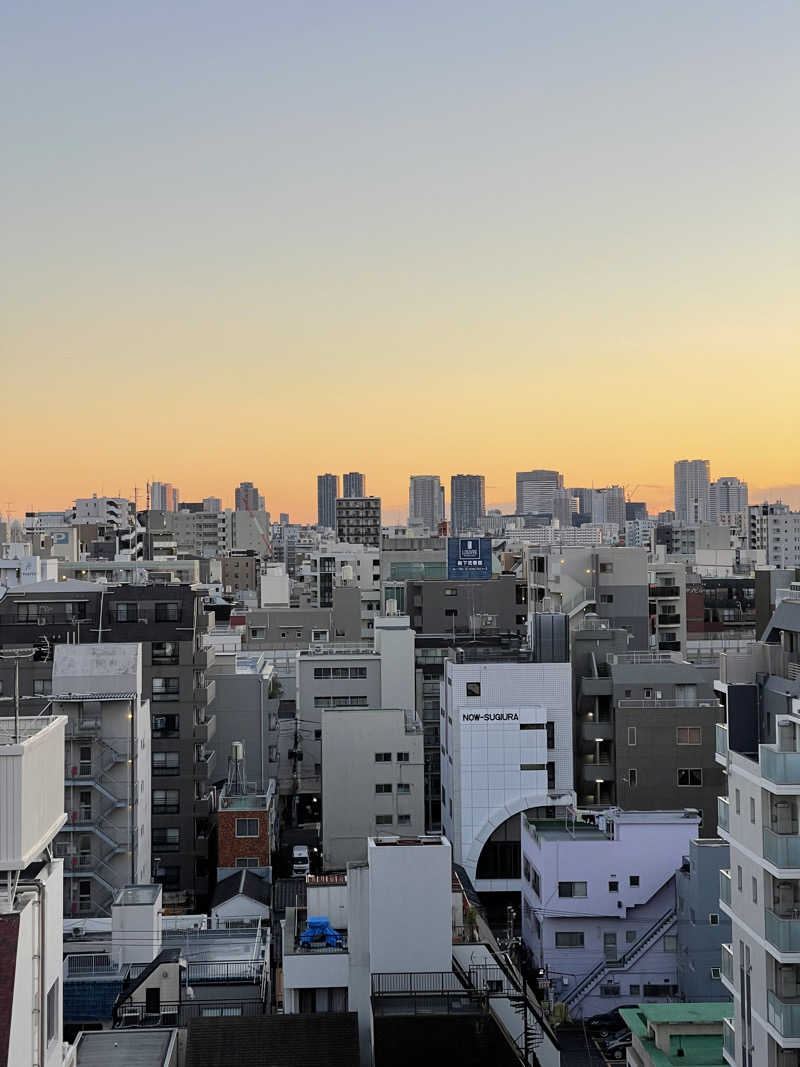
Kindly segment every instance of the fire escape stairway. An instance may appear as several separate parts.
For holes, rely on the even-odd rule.
[[[623,956],[616,960],[603,960],[572,989],[563,1000],[564,1005],[571,1013],[575,1006],[583,1000],[599,982],[611,972],[626,970],[671,927],[677,916],[676,908],[672,908],[657,919],[630,947]]]
[[[521,1065],[530,1067],[532,1050],[543,1042],[543,1034],[526,992],[522,992],[520,982],[496,955],[492,954],[495,965],[488,968],[484,965],[470,966],[468,973],[454,955],[453,972],[465,987],[480,992],[486,999],[488,1008],[500,1032]],[[526,1055],[525,1040],[526,1027],[522,1012],[527,1012],[528,1049]]]

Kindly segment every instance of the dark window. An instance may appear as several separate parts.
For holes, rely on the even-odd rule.
[[[678,768],[677,773],[677,786],[702,786],[703,782],[703,773],[701,768]]]
[[[584,933],[580,931],[571,932],[565,931],[555,933],[555,946],[559,948],[582,948],[584,945]]]
[[[466,697],[480,697],[481,693],[481,682],[466,682]]]
[[[375,754],[375,762],[391,762],[391,752],[380,752]]]
[[[252,837],[259,837],[259,820],[256,818],[236,818],[235,831],[237,838]]]
[[[636,875],[630,875],[629,881],[630,887],[638,887],[640,884],[640,876]]]
[[[409,762],[410,755],[409,752],[396,752],[396,758],[397,762]]]
[[[154,702],[163,701],[178,701],[180,696],[179,689],[180,683],[178,678],[160,678],[154,677],[152,680],[152,699]]]
[[[379,783],[375,785],[375,794],[392,794],[392,783]]]
[[[548,749],[551,749],[555,747],[555,723],[549,721],[546,723],[547,745]]]
[[[115,606],[115,618],[118,623],[134,622],[138,622],[138,604],[134,602],[118,602]]]
[[[619,882],[616,880],[609,880],[608,885],[609,892],[613,892],[614,893],[619,892]]]
[[[179,618],[179,605],[177,601],[168,601],[166,602],[156,602],[155,607],[155,622],[177,621]]]
[[[587,882],[583,881],[567,881],[558,883],[558,896],[564,898],[580,897],[583,898],[587,897]]]

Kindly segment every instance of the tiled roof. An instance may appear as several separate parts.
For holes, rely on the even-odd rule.
[[[357,1015],[353,1013],[314,1013],[316,1014],[267,1015],[235,1017],[195,1018],[189,1019],[186,1067],[229,1067],[234,1057],[237,1067],[320,1067],[359,1067],[359,1049]]]

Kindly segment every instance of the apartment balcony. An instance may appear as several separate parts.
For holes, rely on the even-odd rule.
[[[585,742],[608,741],[614,739],[614,726],[612,722],[600,722],[593,720],[584,720],[581,725],[581,740]]]
[[[784,1038],[800,1038],[800,997],[794,998],[788,1001],[781,999],[775,992],[767,990],[767,1013],[768,1021]]]
[[[761,745],[759,749],[759,759],[761,776],[778,785],[785,785],[800,786],[800,752],[792,751],[782,752],[771,746]]]
[[[732,944],[723,943],[721,947],[720,972],[722,979],[727,982],[730,986],[734,986],[734,964]]]
[[[212,751],[206,752],[195,761],[195,773],[194,777],[202,781],[206,781],[210,779],[216,764],[216,751]]]
[[[729,801],[727,797],[717,796],[717,803],[718,828],[725,831],[729,831]]]
[[[214,700],[216,692],[216,683],[213,679],[202,685],[195,685],[193,692],[193,700],[195,704],[202,705],[208,705]]]
[[[764,859],[772,863],[777,867],[788,869],[800,869],[800,835],[796,833],[778,834],[768,827],[763,827],[763,851]]]
[[[193,741],[205,743],[211,740],[216,735],[216,715],[212,715],[207,717],[204,721],[195,723],[193,729]]]
[[[208,817],[212,811],[212,795],[210,793],[193,799],[193,816]]]
[[[681,594],[681,589],[679,586],[663,585],[656,585],[649,585],[648,590],[649,597],[654,598],[678,598]]]
[[[601,757],[600,761],[590,761],[583,764],[581,769],[582,781],[587,784],[594,786],[599,782],[613,781],[615,776],[614,763],[607,758]]]
[[[679,651],[681,647],[680,641],[666,640],[660,640],[658,643],[658,647],[660,651]]]
[[[728,729],[726,724],[721,724],[717,723],[715,726],[716,744],[715,749],[718,762],[727,763],[728,751]]]
[[[800,952],[800,909],[793,909],[791,915],[781,916],[769,909],[765,909],[765,934],[766,940],[781,952],[790,953]],[[793,917],[796,911],[799,917]]]
[[[729,906],[731,902],[731,876],[729,870],[720,870],[719,875],[719,896],[721,902]]]
[[[736,1036],[733,1021],[727,1018],[723,1019],[722,1030],[722,1034],[723,1052],[728,1061],[732,1064],[736,1064]]]
[[[586,697],[597,696],[608,696],[612,695],[612,681],[610,677],[598,677],[584,676],[580,682],[580,687],[581,695]]]
[[[216,652],[214,647],[206,647],[195,652],[193,660],[194,669],[199,670],[207,670],[214,665],[216,658]]]
[[[99,737],[102,732],[102,721],[99,717],[93,718],[83,718],[79,719],[70,717],[67,722],[65,728],[65,737],[79,739],[83,738],[92,739]]]

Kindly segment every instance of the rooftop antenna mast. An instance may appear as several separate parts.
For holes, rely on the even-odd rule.
[[[227,795],[243,796],[247,793],[244,757],[244,744],[239,741],[233,741],[231,747],[231,755],[228,760]]]

